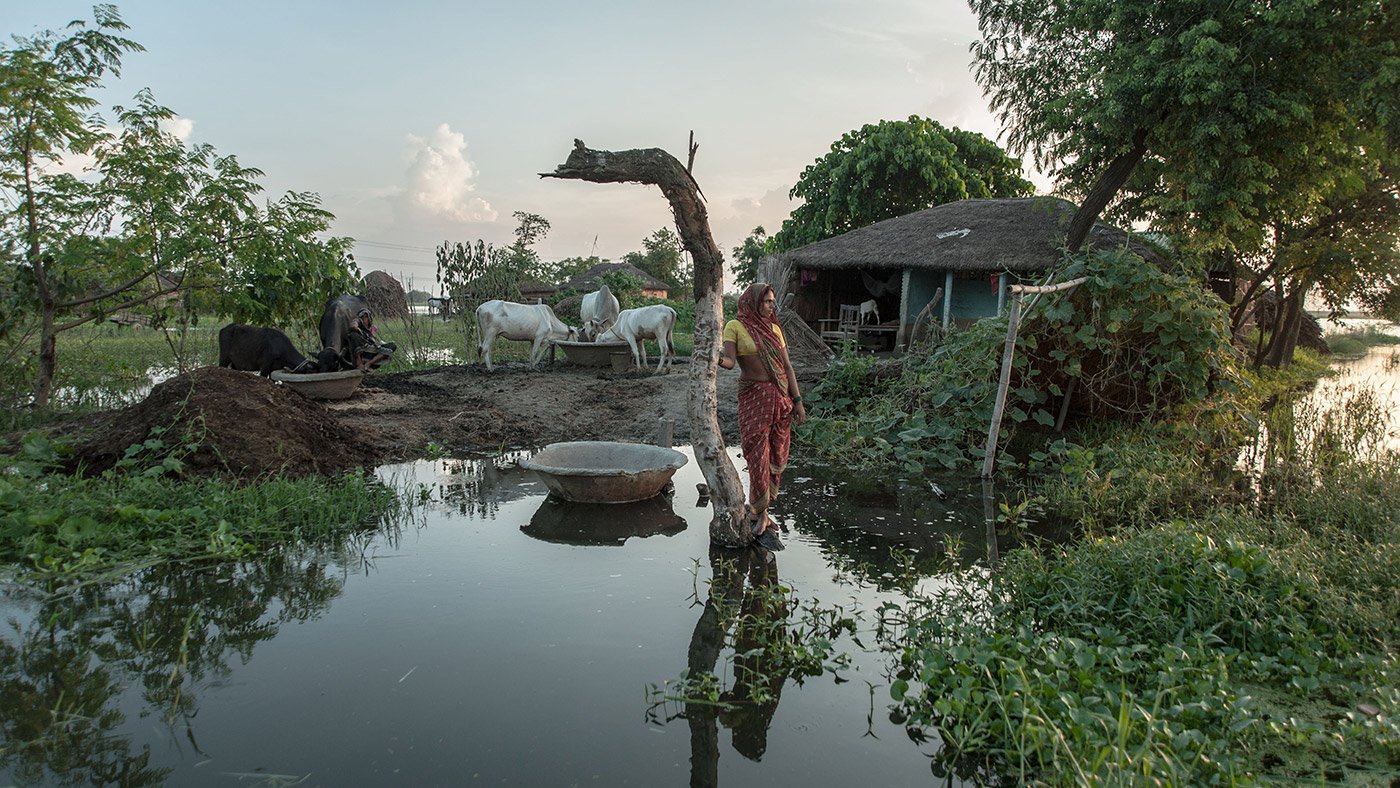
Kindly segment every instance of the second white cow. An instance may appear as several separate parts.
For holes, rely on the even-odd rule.
[[[516,341],[532,341],[530,364],[533,368],[539,363],[549,340],[576,340],[578,330],[561,322],[547,304],[528,305],[498,300],[483,302],[475,311],[479,338],[478,359],[484,360],[488,371],[492,370],[491,350],[497,336]]]
[[[635,363],[642,369],[647,365],[645,339],[656,339],[661,357],[656,371],[660,372],[675,356],[673,333],[676,316],[676,310],[662,303],[649,306],[622,310],[613,326],[598,337],[598,341],[626,341],[631,349]]]
[[[584,296],[580,305],[580,313],[582,328],[581,332],[586,342],[590,341],[609,329],[615,322],[620,311],[619,301],[610,291],[607,285],[602,285],[598,290]]]

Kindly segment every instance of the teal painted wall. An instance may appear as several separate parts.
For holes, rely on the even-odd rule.
[[[952,319],[974,319],[997,314],[998,293],[987,273],[966,277],[955,274],[953,280],[951,315]]]

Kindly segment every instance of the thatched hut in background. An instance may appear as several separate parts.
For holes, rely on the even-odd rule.
[[[1014,199],[979,199],[954,202],[883,221],[767,258],[762,262],[765,279],[776,275],[787,279],[779,289],[795,295],[791,308],[807,323],[821,329],[837,322],[859,303],[875,300],[880,318],[879,324],[860,328],[862,342],[868,332],[889,338],[897,345],[905,344],[920,313],[928,307],[944,327],[999,313],[1006,303],[1008,286],[1015,283],[1039,281],[1060,259],[1067,226],[1076,209],[1072,203],[1052,196]],[[1150,245],[1125,231],[1097,222],[1085,245],[1093,249],[1125,246],[1158,265],[1165,261]],[[940,302],[932,303],[941,288]]]
[[[594,292],[602,284],[601,277],[617,270],[636,278],[641,282],[641,291],[643,295],[662,299],[668,298],[669,285],[631,264],[606,262],[593,266],[568,280],[562,287],[582,293]]]
[[[364,277],[365,298],[377,319],[389,318],[404,319],[410,316],[405,291],[398,281],[384,271],[373,271]]]
[[[523,279],[517,283],[521,303],[532,304],[548,302],[558,291],[557,287],[536,279]]]

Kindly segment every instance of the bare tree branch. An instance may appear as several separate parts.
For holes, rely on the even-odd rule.
[[[658,186],[670,204],[682,243],[694,262],[694,295],[696,302],[696,322],[694,344],[689,368],[690,386],[688,413],[696,459],[709,485],[714,512],[710,526],[710,539],[713,544],[738,547],[750,543],[753,538],[743,519],[744,493],[740,478],[728,456],[718,421],[716,381],[722,323],[723,256],[713,239],[699,186],[675,157],[658,148],[614,152],[593,150],[576,138],[574,148],[553,173],[540,173],[541,177],[582,180],[597,183],[640,183]]]

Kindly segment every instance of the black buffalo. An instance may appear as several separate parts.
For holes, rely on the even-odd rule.
[[[369,305],[363,296],[341,295],[329,299],[326,303],[320,323],[319,332],[323,349],[318,356],[319,363],[323,366],[333,362],[343,369],[355,368],[346,338],[350,330],[350,323],[357,317],[361,310],[369,310]],[[330,367],[323,371],[334,371]],[[329,349],[334,353],[326,353]]]
[[[219,366],[246,371],[257,371],[266,378],[275,370],[288,369],[303,372],[316,371],[317,364],[308,362],[304,356],[296,350],[287,336],[277,329],[256,327],[232,322],[219,331]]]

